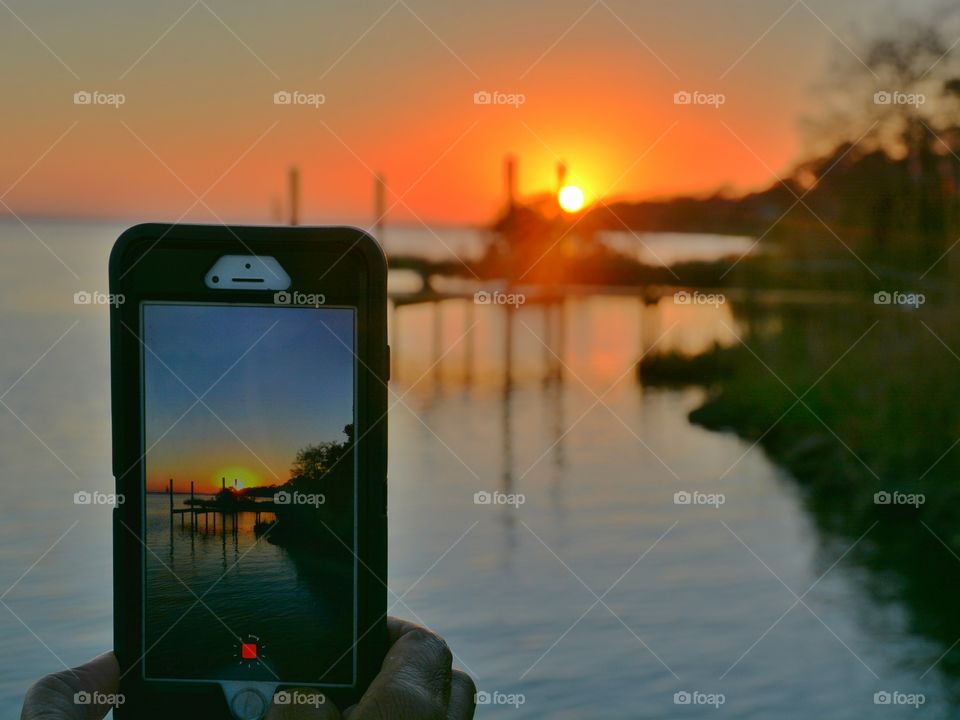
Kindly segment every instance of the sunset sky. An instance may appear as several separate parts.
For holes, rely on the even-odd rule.
[[[239,480],[238,487],[281,484],[289,479],[289,469],[298,450],[313,443],[347,440],[343,430],[353,417],[353,310],[343,309],[153,305],[144,308],[145,376],[147,487],[150,492],[162,491],[173,477],[175,492],[188,492],[192,480],[198,493],[220,490],[220,477]]]
[[[875,0],[683,0],[669,4],[620,0],[554,0],[550,2],[415,0],[240,2],[189,0],[155,3],[108,0],[38,2],[9,0],[0,9],[0,41],[6,61],[0,67],[0,90],[4,99],[0,168],[0,214],[243,221],[268,221],[282,194],[287,167],[301,166],[305,222],[368,222],[372,214],[373,171],[387,175],[391,222],[473,223],[487,221],[502,201],[502,156],[517,155],[521,193],[552,189],[557,158],[562,156],[589,201],[599,196],[637,198],[764,186],[803,155],[800,118],[817,111],[817,87],[832,60],[889,17]],[[672,96],[682,90],[723,93],[727,100],[721,108],[676,106]],[[319,107],[274,105],[273,93],[285,90],[324,95]],[[121,107],[73,104],[75,91],[124,94]],[[524,95],[521,107],[473,104],[478,90]],[[926,12],[937,0],[921,0],[911,6]]]

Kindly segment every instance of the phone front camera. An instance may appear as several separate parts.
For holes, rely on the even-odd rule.
[[[211,279],[213,283],[219,283],[219,276],[214,275]]]
[[[245,269],[251,269],[251,265],[250,263],[246,263],[245,265]]]

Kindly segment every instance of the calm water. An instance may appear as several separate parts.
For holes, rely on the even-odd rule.
[[[643,391],[631,369],[641,351],[652,346],[695,350],[727,336],[735,322],[724,308],[674,306],[646,309],[630,298],[572,300],[565,308],[563,348],[538,307],[522,308],[514,317],[512,387],[504,390],[504,313],[497,307],[456,304],[402,309],[391,321],[395,358],[390,456],[391,613],[423,621],[444,635],[483,691],[524,695],[521,706],[490,705],[479,709],[479,718],[661,718],[706,715],[719,718],[860,718],[879,714],[872,697],[879,690],[926,693],[925,717],[950,717],[945,680],[936,669],[923,675],[944,650],[907,633],[905,610],[869,596],[862,570],[844,555],[851,542],[823,539],[808,519],[793,480],[741,439],[692,427],[685,414],[699,402],[699,391]],[[0,526],[0,584],[4,590],[0,627],[6,651],[0,658],[0,712],[15,717],[24,689],[39,675],[84,660],[112,644],[109,509],[73,503],[77,490],[110,492],[107,316],[103,308],[73,305],[73,292],[105,289],[107,251],[120,226],[35,222],[35,237],[16,223],[0,224],[0,333],[4,347],[0,367],[0,466],[5,482],[4,522]],[[674,705],[675,692],[724,693],[720,709]],[[673,504],[676,491],[724,493],[723,506]],[[523,493],[521,506],[474,504],[475,492]],[[564,356],[563,382],[544,380],[553,356],[544,343]],[[885,707],[883,717],[910,717],[913,708]],[[714,479],[735,464],[722,484]]]
[[[147,543],[151,551],[146,554],[148,604],[146,645],[150,650],[145,669],[152,678],[209,678],[271,682],[278,677],[301,683],[326,682],[350,683],[352,675],[352,619],[353,555],[330,536],[298,548],[277,544],[271,528],[256,529],[254,513],[218,517],[213,513],[198,518],[194,529],[182,516],[171,521],[168,495],[151,494],[147,498]],[[258,646],[257,662],[242,661],[240,642],[251,642]],[[346,618],[346,623],[304,625],[313,618]],[[189,495],[174,495],[174,507],[182,508]],[[279,601],[274,593],[279,586],[286,590]],[[264,513],[263,521],[273,521],[273,513]]]

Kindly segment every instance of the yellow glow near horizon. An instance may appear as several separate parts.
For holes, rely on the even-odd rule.
[[[562,209],[567,212],[572,213],[576,212],[583,208],[585,200],[583,191],[579,187],[572,185],[567,185],[560,190],[558,194],[558,201]]]
[[[226,488],[243,489],[262,485],[263,482],[259,474],[246,467],[240,466],[223,467],[215,473],[212,482],[216,490],[220,490],[221,478],[226,478]],[[236,485],[233,484],[236,479]]]

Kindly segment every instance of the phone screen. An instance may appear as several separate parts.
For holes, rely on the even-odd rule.
[[[327,685],[353,685],[356,677],[357,610],[355,414],[355,308],[163,303],[141,303],[143,424],[143,542],[143,670],[145,679],[187,681],[256,681]]]

